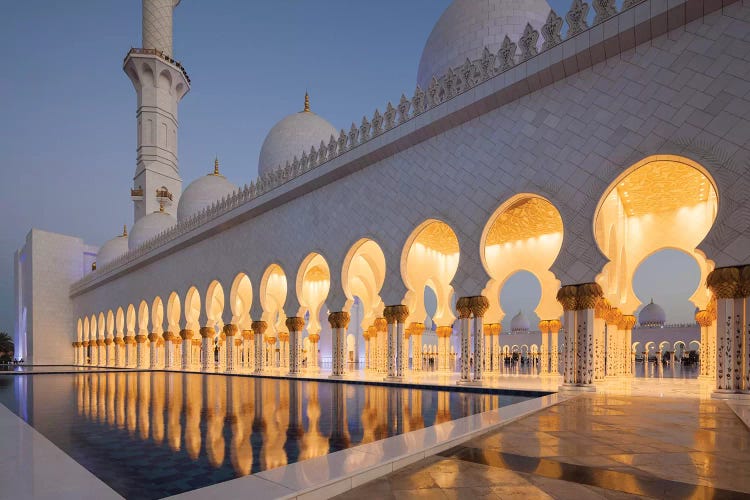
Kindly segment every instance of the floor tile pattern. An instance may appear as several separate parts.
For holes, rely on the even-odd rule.
[[[573,498],[577,500],[592,498],[750,498],[750,430],[723,401],[585,394],[505,426],[498,430],[471,440],[462,446],[412,465],[400,471],[352,490],[339,498],[361,498],[375,494],[379,498]]]

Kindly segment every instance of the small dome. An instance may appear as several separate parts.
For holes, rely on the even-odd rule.
[[[218,162],[217,158],[214,167],[214,172],[205,176],[199,178],[189,184],[182,194],[179,201],[177,211],[177,220],[180,221],[187,219],[224,197],[229,195],[236,191],[238,188],[219,173]]]
[[[131,230],[128,240],[128,248],[132,250],[139,247],[147,241],[153,238],[162,232],[176,224],[176,220],[174,216],[161,210],[147,215],[136,221]]]
[[[260,152],[258,168],[259,177],[281,166],[285,166],[287,161],[291,162],[296,155],[299,159],[303,152],[308,152],[313,145],[318,150],[321,140],[328,144],[331,136],[337,137],[339,133],[329,122],[309,110],[309,97],[306,93],[304,110],[286,117],[277,123],[270,131],[264,141]]]
[[[100,248],[96,258],[96,262],[99,267],[103,266],[124,254],[129,250],[127,228],[124,226],[122,234],[105,242]]]
[[[417,82],[426,91],[434,75],[439,78],[450,69],[463,65],[467,58],[471,60],[480,58],[485,47],[494,52],[498,52],[506,35],[510,38],[512,42],[517,43],[528,22],[535,30],[541,30],[551,9],[546,0],[454,0],[443,13],[433,29],[424,47],[419,66]],[[542,41],[541,35],[538,44]]]
[[[530,329],[530,324],[528,320],[520,310],[518,314],[513,317],[511,323],[511,332],[528,332]]]
[[[642,309],[639,314],[639,324],[642,326],[663,326],[666,321],[666,315],[664,309],[654,302],[651,298],[651,302]]]

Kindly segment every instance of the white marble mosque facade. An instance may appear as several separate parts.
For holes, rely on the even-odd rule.
[[[194,339],[198,338],[198,327],[250,332],[253,322],[264,321],[283,334],[283,318],[303,317],[316,309],[304,296],[305,276],[314,253],[322,257],[328,273],[324,304],[317,304],[321,351],[336,352],[335,338],[347,330],[347,322],[336,316],[326,328],[325,313],[350,312],[354,296],[350,275],[352,256],[365,241],[375,242],[382,253],[370,299],[370,313],[386,306],[408,305],[408,310],[385,311],[394,354],[404,325],[420,321],[422,283],[411,283],[408,253],[423,230],[436,220],[449,227],[459,248],[454,274],[440,277],[438,326],[451,327],[451,342],[457,350],[482,351],[484,346],[454,339],[481,338],[482,324],[498,324],[504,314],[495,303],[456,307],[455,299],[481,296],[491,281],[483,250],[490,225],[502,204],[528,196],[545,200],[556,209],[562,222],[562,243],[548,269],[559,286],[599,283],[609,299],[620,292],[604,270],[608,260],[592,226],[603,198],[634,166],[657,162],[683,162],[709,178],[719,200],[710,229],[694,250],[708,259],[702,277],[715,268],[737,268],[737,283],[750,259],[750,65],[750,8],[741,2],[645,0],[615,13],[606,1],[595,25],[586,28],[575,20],[585,4],[575,1],[567,22],[571,36],[557,38],[564,23],[549,17],[547,25],[493,48],[494,74],[465,85],[453,70],[426,90],[376,113],[363,129],[358,122],[322,144],[305,145],[298,154],[324,149],[327,157],[313,166],[291,163],[191,217],[153,232],[153,238],[76,281],[54,286],[54,301],[24,295],[21,301],[33,310],[34,321],[26,321],[25,336],[34,338],[33,363],[53,355],[58,363],[81,363],[81,346],[45,352],[41,345],[99,340],[106,364],[115,365],[113,339],[156,334],[153,338],[187,329],[184,307],[192,287],[201,295]],[[580,332],[566,343],[570,351],[560,363],[574,368],[564,378],[571,385],[590,385],[597,334],[590,333],[605,323],[579,289],[578,303],[549,303],[539,317],[560,322],[566,332]],[[283,297],[269,297],[268,271],[275,264],[287,278]],[[238,312],[232,285],[240,272],[246,275],[252,291]],[[222,347],[222,369],[236,362],[234,349],[251,350],[244,341]],[[183,308],[177,319],[169,320],[169,296],[177,296]],[[20,251],[37,263],[56,247],[40,252],[26,246]],[[156,366],[179,368],[179,360],[165,361],[171,351],[164,349]],[[700,310],[711,310],[710,295],[706,289],[696,302]],[[85,334],[76,322],[96,318],[99,326]],[[706,334],[721,344],[723,337],[715,319]],[[718,295],[719,318],[733,301]],[[36,327],[37,316],[57,318],[43,329]],[[52,282],[52,276],[33,282],[34,291]],[[137,366],[149,366],[144,355],[138,354]],[[420,114],[410,110],[428,100]],[[154,314],[155,298],[164,311]],[[207,301],[215,311],[208,319]],[[633,306],[619,315],[633,315]]]

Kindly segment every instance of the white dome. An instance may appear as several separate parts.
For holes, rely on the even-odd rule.
[[[485,47],[496,53],[500,48],[506,35],[516,44],[528,23],[538,32],[544,24],[551,9],[546,0],[454,0],[444,12],[433,29],[425,45],[419,65],[417,82],[424,90],[428,88],[433,76],[440,77],[452,68],[463,65],[467,58],[471,60],[480,58]],[[542,43],[541,34],[538,43]]]
[[[124,254],[128,251],[128,236],[125,230],[122,235],[113,238],[104,243],[100,248],[96,258],[97,266],[103,266]]]
[[[199,178],[189,184],[182,194],[179,201],[177,211],[177,220],[182,221],[194,215],[218,200],[231,194],[238,188],[222,175],[218,173],[218,160],[215,165],[215,172]]]
[[[662,307],[654,303],[652,298],[650,303],[645,306],[639,313],[639,324],[642,326],[663,326],[666,321],[666,314]]]
[[[522,311],[518,311],[520,312],[512,318],[511,325],[511,331],[514,332],[529,331],[530,327],[530,324],[527,318],[523,315]]]
[[[176,224],[176,218],[167,212],[157,211],[140,218],[132,227],[128,240],[128,248],[131,250],[139,247],[144,243],[169,228]]]
[[[299,159],[303,152],[308,152],[313,145],[318,150],[321,141],[328,145],[331,135],[338,137],[339,132],[327,121],[309,110],[309,102],[306,95],[306,103],[304,111],[290,115],[280,121],[270,130],[263,143],[259,157],[258,172],[260,176],[286,165],[287,161],[291,162],[296,155]]]

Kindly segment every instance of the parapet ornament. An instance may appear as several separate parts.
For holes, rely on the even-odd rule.
[[[592,4],[596,13],[594,24],[598,24],[612,17],[617,13],[615,5],[615,0],[592,0]]]
[[[498,53],[498,58],[500,62],[500,71],[505,71],[515,66],[515,57],[516,53],[517,45],[511,41],[507,34],[504,39],[500,49]]]
[[[588,25],[586,20],[589,9],[589,4],[580,0],[573,0],[570,9],[566,15],[566,19],[568,22],[569,28],[567,34],[567,39],[582,32],[588,28]]]
[[[533,29],[531,25],[527,23],[523,33],[519,39],[518,45],[521,51],[521,55],[520,57],[521,61],[525,61],[537,55],[537,44],[539,36],[539,32]]]
[[[542,26],[541,33],[544,39],[542,46],[542,50],[548,50],[553,47],[562,43],[561,31],[563,24],[563,19],[559,16],[558,16],[554,10],[550,10],[545,24]]]

